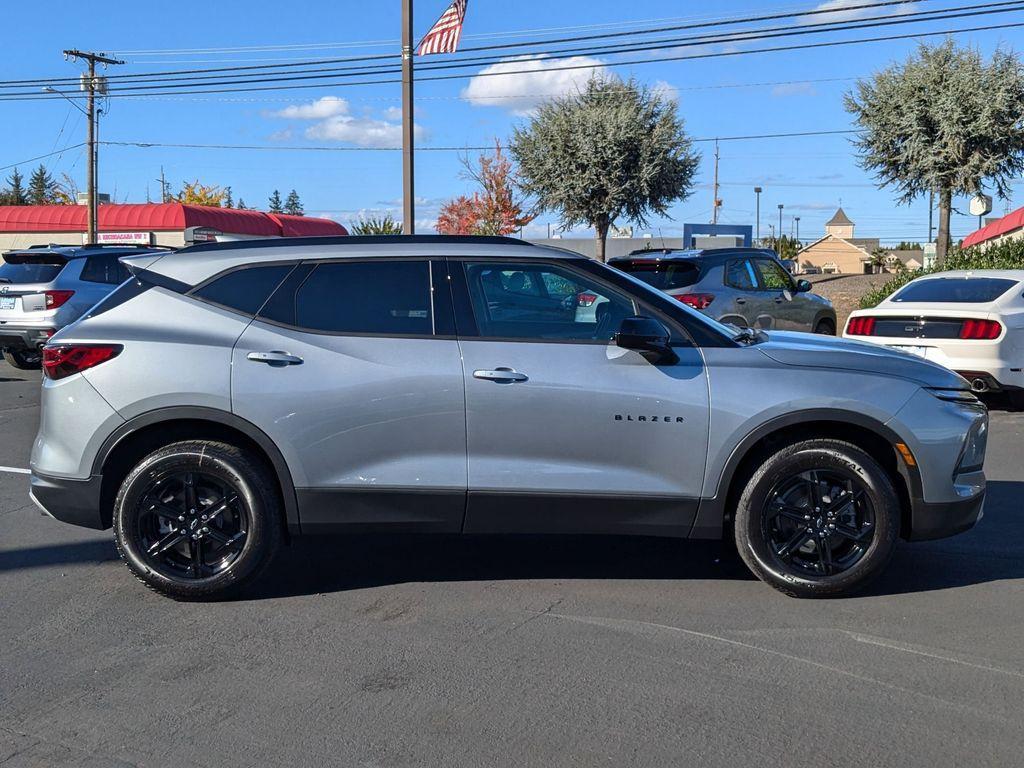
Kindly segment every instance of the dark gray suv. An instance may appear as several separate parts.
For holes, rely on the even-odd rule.
[[[795,280],[772,250],[729,248],[709,250],[642,250],[632,252],[629,256],[610,259],[609,264],[667,293],[682,302],[722,322],[755,329],[804,331],[832,335],[836,333],[836,314],[829,300],[811,292],[812,286],[807,280]]]
[[[128,270],[117,260],[123,256],[133,256],[150,252],[154,249],[125,246],[102,246],[41,245],[4,253],[0,265],[0,351],[9,364],[20,369],[40,368],[40,349],[54,333],[78,318],[128,278]]]

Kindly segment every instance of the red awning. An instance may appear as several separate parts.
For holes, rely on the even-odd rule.
[[[1024,227],[1024,206],[972,233],[963,240],[963,247],[969,247],[996,238]]]
[[[108,204],[98,206],[98,226],[100,231],[142,230],[147,231],[176,231],[195,226],[212,228],[225,233],[259,236],[348,235],[347,230],[340,224],[332,220],[311,217],[276,215],[258,211],[218,208],[172,203],[158,204]],[[0,232],[84,232],[87,226],[87,210],[85,206],[71,205],[67,206],[0,206]]]

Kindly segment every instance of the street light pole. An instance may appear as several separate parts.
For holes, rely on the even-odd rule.
[[[403,148],[403,234],[411,235],[415,233],[414,161],[414,101],[413,78],[413,13],[412,0],[402,0],[402,77],[402,107],[403,111],[402,122]]]
[[[121,65],[126,62],[99,54],[70,49],[63,51],[65,58],[69,58],[73,61],[80,58],[86,60],[88,67],[88,74],[82,89],[87,90],[87,103],[86,107],[87,125],[87,201],[88,207],[86,240],[88,244],[94,244],[97,238],[98,218],[97,161],[98,157],[97,146],[97,109],[95,103],[95,95],[100,86],[96,76],[96,63]]]
[[[799,248],[800,242],[799,226],[800,220],[800,216],[794,217],[796,232],[796,237],[797,245]]]
[[[778,204],[779,218],[779,224],[778,229],[779,237],[781,240],[783,233],[783,222],[782,224],[784,204]]]
[[[760,196],[763,190],[760,186],[755,186],[754,190],[756,201],[756,211],[755,232],[756,230],[755,238],[759,243],[760,239]]]

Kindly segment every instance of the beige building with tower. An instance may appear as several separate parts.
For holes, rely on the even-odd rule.
[[[817,268],[824,272],[831,272],[847,274],[858,273],[870,273],[872,269],[872,253],[880,247],[880,238],[858,238],[854,236],[855,225],[840,206],[832,218],[825,224],[825,235],[798,252],[797,258],[801,271],[811,267]]]

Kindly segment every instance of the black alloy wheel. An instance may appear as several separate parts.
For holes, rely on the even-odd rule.
[[[853,472],[843,472],[830,469],[814,469],[799,473],[777,482],[766,498],[762,508],[762,534],[777,565],[810,577],[835,575],[849,570],[865,556],[874,538],[875,514],[863,483]]]
[[[283,538],[283,516],[280,489],[265,459],[232,445],[216,441],[194,440],[170,444],[141,459],[122,482],[114,503],[113,522],[115,541],[122,559],[135,576],[154,591],[182,600],[227,599],[255,581],[270,563]]]
[[[217,477],[198,471],[181,471],[167,474],[153,481],[139,499],[139,519],[141,539],[147,557],[157,567],[168,570],[182,578],[200,579],[215,575],[234,563],[242,551],[250,526],[250,513],[242,501],[237,488]]]

